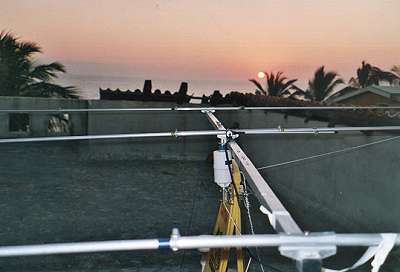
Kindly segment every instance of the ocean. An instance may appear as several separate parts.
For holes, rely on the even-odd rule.
[[[223,95],[231,91],[248,92],[255,92],[255,87],[252,83],[245,79],[241,80],[186,80],[164,79],[158,79],[134,77],[122,76],[87,75],[79,74],[65,74],[58,78],[57,83],[64,85],[69,85],[76,86],[82,99],[99,99],[99,88],[105,89],[109,88],[114,89],[118,88],[123,91],[128,90],[143,89],[144,79],[152,79],[153,90],[159,89],[163,92],[167,90],[173,92],[179,89],[180,83],[183,81],[188,82],[189,86],[189,95],[203,96],[203,94],[208,95],[212,94],[214,90],[219,90]]]

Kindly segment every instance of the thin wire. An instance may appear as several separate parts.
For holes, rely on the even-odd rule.
[[[355,151],[364,148],[390,141],[395,140],[400,138],[400,136],[396,136],[394,137],[388,138],[369,143],[350,147],[338,150],[320,154],[310,156],[296,159],[284,162],[282,162],[265,166],[257,168],[257,170],[261,170],[273,168],[304,161],[323,157],[351,151]]]
[[[244,199],[245,209],[246,207],[249,222],[251,234],[255,234],[253,222],[251,215],[250,208],[250,202],[248,198],[247,184],[246,179],[242,172],[240,172],[242,177],[243,177],[244,193]],[[258,247],[255,248],[256,252],[256,255],[259,261],[259,264],[262,272],[264,272],[264,268],[260,258]],[[248,263],[246,271],[247,271],[250,266],[250,263],[252,259],[250,258]]]
[[[225,199],[227,195],[227,189],[223,187],[222,194],[222,202],[223,206],[239,233],[239,237],[241,234],[242,236],[241,229],[238,225],[227,207],[225,203]],[[239,194],[234,184],[234,180],[232,171],[231,167],[229,163],[227,163],[230,175],[232,185],[234,189],[234,194],[235,194],[238,201],[239,201]],[[260,266],[262,272],[265,272],[264,267],[262,263],[259,255],[258,248],[256,248],[256,258]],[[227,146],[227,142],[225,145],[225,154],[226,162],[230,161],[230,159],[228,155]],[[252,234],[255,234],[253,226],[251,217],[249,217],[250,222],[251,224]],[[249,268],[251,259],[252,258],[251,256],[247,267],[248,268]],[[246,183],[245,178],[244,176],[244,180]],[[229,142],[229,138],[227,137],[227,138]],[[248,206],[250,205],[248,201]],[[250,213],[247,214],[250,216]],[[248,251],[250,252],[249,248]]]
[[[224,207],[230,218],[234,224],[239,233],[239,237],[241,234],[241,228],[239,228],[235,220],[228,209],[225,204],[225,196],[227,193],[227,192],[226,188],[223,188],[222,195],[222,202]],[[234,183],[233,173],[232,172],[230,164],[227,164],[228,166],[229,171],[232,185],[234,189],[234,193],[236,196],[237,201],[239,202],[239,194]],[[227,144],[226,142],[224,150],[225,149],[226,162],[230,161],[229,160],[228,152],[227,148]],[[247,272],[250,266],[250,265],[252,258],[251,256],[246,267],[246,271],[244,272]],[[264,272],[263,266],[260,261],[260,265],[262,272]],[[257,255],[258,259],[260,259],[258,253]],[[254,234],[254,230],[252,227],[253,233],[251,234]],[[250,221],[251,223],[251,227],[252,225],[252,221]]]
[[[249,272],[247,271],[249,270],[252,259],[250,256],[247,266],[246,265],[246,269],[245,272]]]
[[[227,192],[226,188],[223,188],[222,194],[223,194],[222,204],[226,211],[229,217],[232,221],[234,225],[238,231],[240,237],[242,235],[241,230],[238,226],[235,219],[233,217],[229,210],[225,204],[225,196]],[[256,252],[259,264],[262,271],[263,272],[265,272],[263,265],[261,262],[258,252],[257,248],[256,247]],[[248,264],[247,267],[249,267],[251,259],[251,256]]]
[[[222,192],[223,196],[222,203],[231,220],[233,221],[234,225],[238,231],[239,232],[239,236],[242,235],[241,232],[240,226],[239,228],[238,226],[235,219],[233,217],[229,210],[225,204],[225,196],[227,193],[226,187],[225,189],[224,187]]]
[[[196,197],[193,197],[191,213],[189,218],[188,229],[187,233],[190,235],[191,233],[193,222],[193,221],[195,210],[197,199]],[[186,253],[186,251],[183,251],[182,257],[180,265],[180,270],[181,272],[184,268],[184,265]],[[198,182],[197,191],[199,191],[195,194],[199,195],[201,191],[201,181],[202,183],[201,179],[199,183]]]
[[[249,221],[251,233],[254,234],[255,234],[254,227],[250,211],[250,203],[248,197],[249,193],[248,195],[246,180],[245,177],[241,171],[242,177],[243,175],[244,192],[244,198],[245,208],[246,208]]]

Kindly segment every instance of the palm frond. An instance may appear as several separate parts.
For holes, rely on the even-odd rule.
[[[79,98],[79,96],[77,88],[73,86],[62,86],[55,84],[47,82],[38,82],[40,83],[35,83],[28,86],[27,86],[23,92],[24,97],[25,96],[44,97],[51,97],[72,98]]]
[[[41,53],[41,47],[37,44],[33,42],[19,42],[18,49],[17,53],[21,56],[31,57],[33,54],[37,53]]]
[[[31,77],[37,79],[45,81],[47,81],[53,78],[57,78],[57,73],[65,73],[66,71],[65,66],[58,62],[54,62],[49,64],[43,65],[39,65],[33,68],[33,69],[30,74]]]
[[[8,32],[3,30],[3,31],[0,32],[0,49],[4,50],[4,49],[12,47],[16,48],[17,46],[17,40],[15,36],[10,32]]]
[[[253,83],[265,96],[266,94],[266,92],[262,86],[257,80],[253,79],[249,79],[249,81]]]
[[[338,85],[344,83],[343,79],[337,78],[338,74],[333,71],[325,72],[324,67],[325,66],[321,66],[315,71],[313,79],[309,81],[309,88],[310,94],[313,98],[313,99],[318,101],[322,101],[326,99],[334,93],[334,88]]]
[[[365,61],[362,61],[361,65],[362,66],[357,69],[357,80],[358,84],[356,84],[356,80],[352,81],[352,85],[354,86],[358,86],[364,88],[371,85],[378,85],[383,81],[387,82],[391,84],[392,84],[397,81],[400,80],[400,75],[395,73],[395,71],[386,71],[376,66],[374,66],[370,64]]]
[[[12,52],[15,54],[19,57],[30,57],[32,54],[41,52],[41,49],[39,45],[33,42],[21,42],[19,41],[19,37],[15,36],[12,32],[8,32],[4,30],[0,32],[0,49],[5,50],[9,50],[7,51]]]
[[[0,31],[0,94],[12,96],[36,96],[49,97],[53,96],[71,98],[78,98],[78,94],[75,87],[69,86],[62,86],[49,82],[52,79],[57,77],[58,73],[62,73],[66,72],[65,68],[60,62],[55,62],[48,64],[36,65],[32,57],[36,53],[41,53],[41,49],[39,45],[33,42],[19,41],[19,37],[10,32],[4,31]]]

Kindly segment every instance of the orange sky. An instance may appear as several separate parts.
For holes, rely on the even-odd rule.
[[[36,41],[43,46],[46,60],[59,60],[67,64],[71,73],[105,73],[180,79],[245,79],[256,76],[257,71],[284,71],[287,76],[307,80],[319,65],[325,64],[327,68],[335,70],[347,79],[364,59],[383,68],[389,68],[395,64],[400,64],[400,1],[368,0],[337,0],[333,1],[301,0],[251,0],[205,0],[199,1],[177,0],[71,0],[65,1],[43,0],[28,1],[22,0],[2,0],[0,15],[0,27],[12,31],[24,39]]]

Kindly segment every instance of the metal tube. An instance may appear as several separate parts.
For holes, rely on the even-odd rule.
[[[232,132],[242,133],[247,135],[258,134],[298,134],[319,133],[321,134],[328,133],[359,131],[395,131],[400,130],[400,126],[373,126],[367,127],[341,127],[331,128],[333,127],[325,128],[278,128],[256,129],[236,129]]]
[[[377,246],[382,240],[381,234],[340,234],[312,233],[307,235],[268,234],[256,235],[226,236],[228,235],[211,235],[189,236],[183,237],[179,236],[168,239],[124,240],[89,242],[63,243],[34,245],[12,246],[4,246],[0,247],[0,257],[39,255],[64,254],[70,254],[96,252],[123,251],[146,250],[153,250],[163,248],[170,248],[174,250],[189,249],[223,248],[234,247],[264,247],[295,246],[304,247],[308,246],[315,247],[327,245],[334,245],[346,247],[363,246]],[[396,245],[400,245],[400,234],[397,234]]]
[[[17,113],[21,112],[30,113],[48,113],[63,112],[61,113],[70,112],[136,112],[157,111],[171,111],[175,109],[173,108],[103,108],[95,108],[91,109],[85,108],[78,109],[70,108],[66,108],[64,109],[60,108],[58,109],[0,109],[0,113]]]
[[[218,130],[181,131],[167,132],[141,133],[119,134],[95,135],[63,136],[47,137],[16,138],[0,139],[0,143],[15,143],[38,142],[63,141],[86,140],[113,139],[149,138],[158,137],[177,137],[200,136],[210,136],[225,135],[227,130],[218,129]],[[233,133],[239,133],[247,135],[276,134],[329,134],[337,132],[352,131],[400,131],[400,126],[379,126],[375,127],[348,127],[326,128],[277,128],[255,129],[240,129],[232,130]]]
[[[245,107],[246,110],[367,110],[388,109],[400,109],[400,106],[309,106],[301,107],[303,106],[285,107],[281,107],[277,106],[279,107]]]
[[[209,248],[242,247],[262,247],[293,246],[313,246],[334,245],[346,247],[363,246],[377,246],[382,240],[382,236],[379,234],[328,234],[320,233],[322,234],[300,235],[275,234],[253,235],[229,236],[198,236],[180,237],[175,239],[171,239],[170,243],[172,248],[180,249]],[[395,245],[400,245],[400,234],[397,234]]]
[[[337,131],[322,131],[317,129],[309,128],[286,128],[288,129],[282,128],[274,128],[270,129],[236,129],[232,132],[236,133],[248,135],[252,135],[273,134],[314,134],[318,133],[323,134],[333,134]]]
[[[400,106],[312,106],[306,107],[298,106],[290,107],[286,106],[280,107],[281,106],[273,107],[265,106],[267,107],[173,107],[151,108],[108,108],[76,109],[70,108],[60,109],[0,109],[0,113],[17,113],[21,112],[30,113],[43,113],[66,112],[136,112],[159,111],[227,111],[250,110],[275,110],[279,111],[284,110],[381,110],[400,109]]]
[[[149,239],[147,240],[122,240],[110,241],[88,242],[66,243],[61,243],[37,245],[13,246],[8,246],[0,247],[0,257],[22,256],[37,255],[66,254],[80,253],[99,252],[122,251],[144,250],[159,249],[159,241],[156,239]]]
[[[123,134],[101,135],[91,135],[71,136],[67,136],[45,137],[24,138],[4,139],[0,139],[0,143],[14,143],[35,142],[39,142],[60,141],[64,141],[85,140],[108,139],[136,138],[157,137],[169,137],[173,136],[171,132],[165,133],[145,133],[127,134]]]
[[[186,249],[193,248],[194,244],[198,248],[212,248],[235,247],[272,247],[286,245],[311,246],[326,245],[334,245],[346,247],[363,246],[377,246],[382,240],[381,234],[323,234],[301,235],[273,234],[255,235],[227,236],[206,236],[182,237],[178,238],[176,242],[171,241],[171,247],[175,246],[180,249]],[[397,234],[395,244],[400,246],[400,234]]]
[[[112,139],[121,139],[144,138],[167,137],[176,137],[199,136],[212,136],[221,135],[225,134],[225,131],[220,131],[208,130],[210,131],[204,130],[206,131],[183,131],[167,132],[145,133],[120,134],[100,135],[91,135],[69,136],[45,137],[24,138],[20,138],[0,139],[0,143],[16,143],[39,142],[62,141],[87,140]]]
[[[400,130],[400,126],[371,126],[367,127],[363,126],[365,127],[346,127],[328,128],[318,128],[318,132],[328,131],[332,131],[333,130],[337,132],[349,131],[353,131],[356,129],[359,131],[391,131]]]

